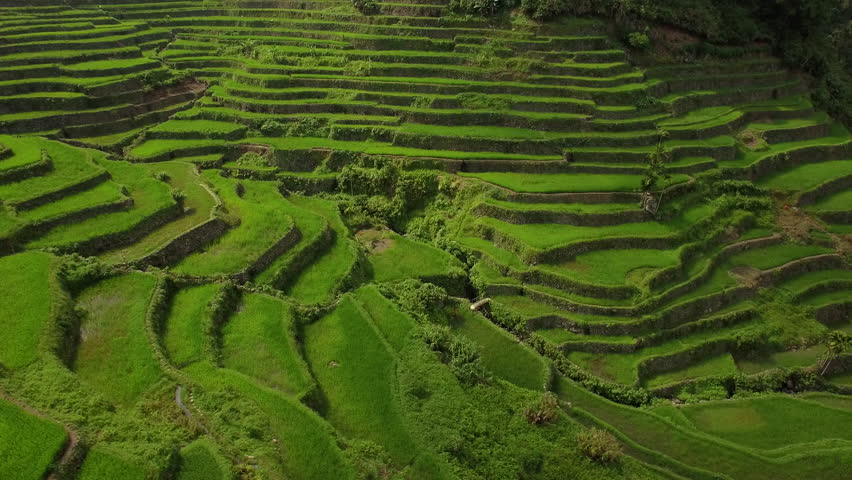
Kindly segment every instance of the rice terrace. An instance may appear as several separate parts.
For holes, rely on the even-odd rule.
[[[852,480],[852,7],[842,0],[0,0],[0,480],[338,480],[516,480]]]

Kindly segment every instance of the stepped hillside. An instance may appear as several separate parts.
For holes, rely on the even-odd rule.
[[[0,0],[0,323],[0,478],[17,479],[515,479],[845,479],[852,469],[852,136],[843,121],[814,105],[812,78],[789,67],[766,41],[721,47],[666,25],[632,35],[605,17],[562,17],[542,24],[517,11],[493,17],[462,15],[446,0],[157,0]],[[665,35],[703,54],[686,61],[665,53]]]

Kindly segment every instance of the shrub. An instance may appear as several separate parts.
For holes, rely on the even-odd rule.
[[[539,425],[548,423],[557,418],[559,409],[559,401],[555,394],[551,392],[545,392],[539,399],[527,407],[524,411],[524,415],[529,423]]]
[[[347,63],[344,67],[343,71],[344,75],[349,76],[357,76],[355,77],[369,76],[371,72],[373,66],[371,60],[361,61],[363,60],[355,60]]]
[[[274,161],[268,157],[254,152],[246,152],[236,160],[236,164],[239,166],[253,168],[260,168],[274,166]]]
[[[299,137],[319,137],[323,138],[328,136],[330,132],[330,128],[326,119],[313,117],[304,117],[297,121],[288,125],[286,132],[286,136]]]
[[[745,148],[752,151],[760,151],[768,149],[769,147],[763,136],[763,132],[751,129],[744,129],[736,137],[740,145]]]
[[[179,189],[174,189],[174,188],[170,191],[172,199],[180,205],[182,205],[185,199],[186,199],[186,195],[185,192]]]
[[[665,180],[664,189],[668,182],[672,178],[665,165],[671,160],[671,152],[663,145],[663,139],[668,136],[667,132],[661,131],[659,140],[653,152],[650,153],[647,158],[647,166],[641,181],[640,190],[644,192],[654,191],[657,187],[660,179]]]
[[[170,178],[167,172],[163,171],[160,171],[153,174],[154,178],[160,181],[164,182],[168,182]]]
[[[438,353],[442,362],[448,365],[450,369],[461,382],[468,385],[472,385],[486,381],[488,377],[487,369],[482,365],[479,347],[469,339],[460,335],[453,334],[448,326],[423,323],[418,330],[418,337],[422,339],[430,349]]]
[[[261,125],[260,129],[261,133],[266,136],[280,136],[287,130],[287,126],[283,123],[279,122],[275,120],[267,120]]]
[[[364,15],[372,15],[378,13],[380,9],[379,6],[375,0],[351,0],[353,5],[357,11]]]
[[[101,262],[95,257],[84,257],[78,254],[74,253],[69,255],[63,256],[58,269],[58,277],[69,291],[73,294],[98,281],[105,278],[113,273],[112,267],[107,264]]]
[[[651,44],[650,39],[647,33],[639,32],[633,32],[628,35],[627,40],[630,47],[634,49],[643,51],[649,49]]]
[[[661,108],[662,102],[659,98],[649,95],[645,95],[637,99],[634,104],[637,109],[644,111],[653,110],[657,110]]]
[[[449,7],[451,11],[456,13],[477,15],[486,16],[493,16],[513,6],[514,0],[451,0]]]
[[[384,284],[379,287],[382,294],[392,299],[406,312],[421,323],[447,323],[446,314],[444,310],[448,300],[448,295],[443,289],[433,284],[413,279],[408,279],[394,284]]]
[[[413,108],[423,109],[430,108],[432,104],[433,99],[429,97],[418,96],[413,99],[410,106]]]
[[[582,432],[577,436],[578,445],[582,453],[589,458],[600,463],[609,463],[617,461],[622,455],[621,447],[617,440],[612,434],[607,431],[595,428],[590,429]]]

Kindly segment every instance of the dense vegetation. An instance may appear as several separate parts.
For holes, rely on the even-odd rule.
[[[839,1],[453,0],[151,0],[0,0],[0,459],[1,479],[626,479],[844,479],[852,469],[852,201],[848,5]]]

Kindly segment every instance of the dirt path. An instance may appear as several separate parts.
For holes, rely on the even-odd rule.
[[[183,401],[182,397],[183,391],[182,385],[177,385],[175,393],[175,402],[178,407],[187,417],[191,419],[196,420],[197,425],[208,435],[210,435],[210,432],[204,424],[196,419],[190,410]]]
[[[182,400],[182,385],[177,385],[175,395],[175,402],[180,409],[187,417],[191,418],[194,416],[191,412],[186,406]]]

